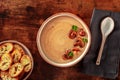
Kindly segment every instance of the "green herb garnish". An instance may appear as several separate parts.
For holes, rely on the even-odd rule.
[[[69,57],[73,57],[74,55],[72,51],[71,50],[68,54]]]
[[[88,39],[86,38],[82,38],[83,42],[87,43],[88,41]]]
[[[77,31],[78,29],[79,28],[75,25],[73,25],[72,28],[72,30]]]

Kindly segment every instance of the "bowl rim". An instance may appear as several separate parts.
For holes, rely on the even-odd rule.
[[[39,53],[44,60],[48,63],[54,66],[59,67],[69,67],[74,65],[78,63],[87,53],[90,47],[91,43],[91,34],[89,29],[85,22],[80,18],[74,14],[67,12],[60,12],[62,13],[58,13],[54,14],[46,19],[42,24],[39,29],[37,33],[37,39],[36,37],[37,46]],[[60,17],[62,16],[65,16],[70,17],[76,20],[83,26],[86,31],[88,35],[88,41],[85,51],[81,54],[83,55],[81,55],[76,59],[67,63],[58,63],[53,61],[48,58],[47,57],[44,53],[41,46],[40,40],[42,32],[42,31],[47,23],[55,18]]]
[[[26,55],[27,54],[30,56],[32,64],[32,69],[31,67],[30,73],[29,71],[25,78],[23,78],[23,80],[27,80],[27,79],[31,74],[33,70],[34,66],[34,61],[31,53],[29,49],[22,43],[18,41],[14,40],[4,40],[6,41],[2,41],[1,40],[0,45],[8,42],[17,44],[21,46],[25,51],[26,53],[27,51]]]

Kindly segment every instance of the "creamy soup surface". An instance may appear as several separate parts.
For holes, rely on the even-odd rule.
[[[80,23],[76,20],[70,17],[58,17],[54,19],[49,22],[44,28],[41,35],[41,39],[40,40],[42,49],[47,57],[53,61],[59,63],[66,63],[76,59],[78,57],[82,54],[86,46],[86,45],[85,43],[85,47],[79,49],[81,50],[77,53],[75,53],[72,59],[64,60],[62,56],[64,55],[66,50],[69,49],[73,48],[74,47],[73,45],[75,41],[75,40],[69,38],[68,36],[70,31],[72,27],[72,25],[75,25],[79,27],[79,28],[83,28],[85,30]],[[83,36],[87,38],[87,35]]]

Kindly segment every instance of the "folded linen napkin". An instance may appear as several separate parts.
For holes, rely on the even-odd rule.
[[[91,47],[90,47],[89,51],[80,64],[81,69],[81,73],[82,72],[89,75],[99,76],[107,78],[115,79],[118,75],[119,69],[120,51],[120,13],[108,11],[98,10],[99,9],[94,9],[91,21],[91,23],[90,27],[92,39],[91,43]],[[100,47],[102,38],[100,37],[102,37],[100,29],[100,25],[102,20],[106,17],[108,16],[112,17],[115,23],[115,27],[113,31],[108,37],[105,43],[102,56],[100,65],[98,66],[97,67],[96,62],[98,55],[98,54]]]

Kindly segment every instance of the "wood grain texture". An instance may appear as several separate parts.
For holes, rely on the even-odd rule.
[[[52,66],[47,63],[40,57],[36,44],[36,38],[37,32],[40,26],[44,20],[50,16],[55,13],[62,12],[70,12],[75,14],[80,17],[85,21],[88,26],[90,25],[90,21],[93,9],[95,8],[104,10],[108,10],[120,12],[120,0],[0,0],[0,41],[11,39],[19,41],[26,45],[30,50],[33,56],[35,65],[34,69],[31,75],[28,79],[29,80],[111,80],[94,76],[90,76],[83,74],[79,72],[79,66],[78,64],[72,67],[66,68],[59,68]],[[119,77],[116,78],[116,80],[120,80],[120,74]]]

